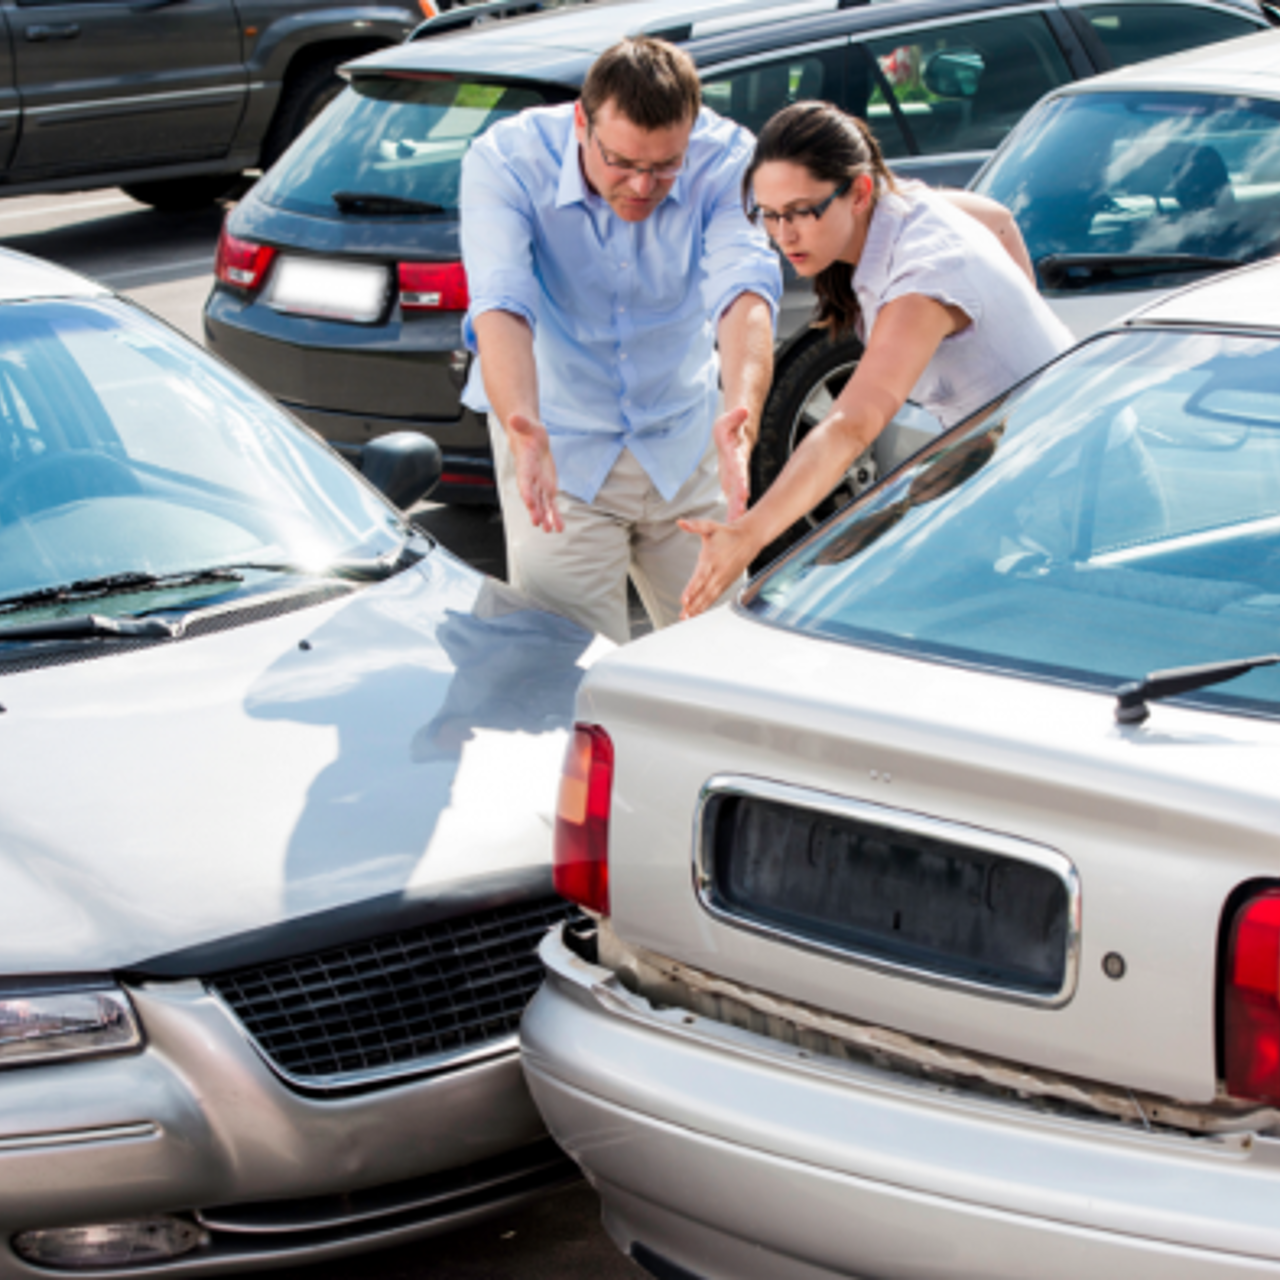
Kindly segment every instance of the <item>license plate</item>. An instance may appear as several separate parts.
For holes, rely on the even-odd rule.
[[[1072,993],[1078,950],[1078,887],[1073,867],[1061,853],[986,832],[976,833],[934,820],[757,780],[719,779],[709,784],[704,807],[698,890],[712,913],[741,926],[909,975],[950,981],[1049,1005],[1061,1004]]]
[[[285,256],[278,260],[266,300],[268,305],[279,311],[358,323],[374,323],[383,315],[387,302],[389,275],[386,267],[370,264],[334,262],[302,257]]]

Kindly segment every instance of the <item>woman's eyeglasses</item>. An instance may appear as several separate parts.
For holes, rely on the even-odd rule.
[[[815,205],[793,208],[780,212],[765,209],[755,206],[750,210],[750,218],[761,221],[770,232],[776,231],[781,222],[791,226],[797,222],[810,218],[816,221],[822,216],[834,201],[844,195],[851,189],[853,179],[849,178],[839,184],[833,192]]]
[[[629,176],[641,176],[648,175],[661,182],[676,180],[684,167],[684,156],[677,161],[656,165],[643,165],[619,156],[605,148],[594,131],[589,129],[589,134],[595,142],[600,155],[605,165],[616,172]]]

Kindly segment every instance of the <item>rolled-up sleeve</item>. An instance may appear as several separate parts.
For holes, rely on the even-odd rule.
[[[742,205],[741,182],[755,145],[749,131],[733,126],[732,142],[722,152],[706,186],[703,243],[704,265],[703,298],[707,313],[716,323],[737,297],[746,292],[756,293],[768,303],[775,320],[782,293],[782,276],[778,258],[765,233],[748,219]]]
[[[522,317],[534,328],[537,288],[533,270],[531,201],[490,133],[477,141],[463,159],[459,203],[462,258],[468,282],[470,301],[464,325],[465,342],[473,352],[477,350],[473,320],[486,311],[502,310]]]

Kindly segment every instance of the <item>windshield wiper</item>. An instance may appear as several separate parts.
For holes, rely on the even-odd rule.
[[[1129,683],[1117,690],[1116,720],[1123,724],[1141,724],[1149,715],[1147,702],[1163,699],[1232,680],[1255,669],[1280,663],[1280,653],[1230,661],[1219,662],[1150,673],[1140,681]]]
[[[0,600],[0,614],[19,612],[34,608],[117,595],[212,584],[241,582],[242,575],[229,566],[159,575],[146,572],[131,571],[80,580],[67,584],[36,589]]]
[[[346,191],[333,192],[331,198],[341,212],[366,214],[374,216],[394,216],[398,214],[438,214],[448,212],[443,206],[432,202],[383,194]]]
[[[1034,265],[1046,288],[1081,288],[1098,283],[1166,272],[1180,272],[1225,270],[1242,265],[1242,260],[1234,258],[1176,253],[1154,254],[1125,254],[1062,253],[1046,255],[1037,260]]]
[[[115,618],[102,615],[85,614],[11,627],[0,627],[0,643],[93,638],[136,639],[173,639],[184,633],[182,623],[171,623],[159,618]]]

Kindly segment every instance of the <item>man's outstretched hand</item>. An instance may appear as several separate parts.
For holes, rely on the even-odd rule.
[[[751,442],[746,430],[748,411],[744,406],[721,415],[713,424],[713,437],[717,451],[721,483],[728,505],[727,520],[731,522],[739,518],[745,510],[749,499],[749,465]]]
[[[519,491],[534,525],[548,532],[562,532],[564,527],[556,502],[558,487],[555,463],[551,452],[548,433],[541,423],[517,413],[512,415],[507,425],[508,438],[514,457]]]

